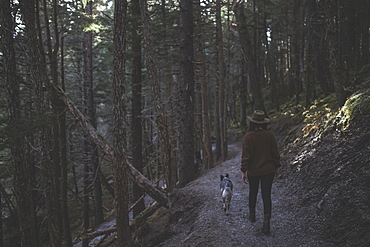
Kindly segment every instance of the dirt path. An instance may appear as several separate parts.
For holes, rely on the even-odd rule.
[[[271,233],[267,235],[262,234],[261,231],[263,216],[263,207],[260,192],[258,196],[257,209],[257,220],[254,224],[247,220],[248,212],[247,208],[248,192],[248,186],[241,181],[241,176],[239,168],[240,162],[240,146],[230,146],[234,151],[234,157],[224,162],[207,172],[184,188],[179,193],[184,195],[185,200],[178,202],[183,208],[183,212],[170,227],[170,230],[175,233],[172,237],[158,246],[168,247],[181,246],[211,246],[215,247],[220,246],[293,246],[333,246],[319,240],[319,233],[315,231],[315,227],[306,223],[305,219],[312,217],[317,217],[315,213],[304,207],[298,208],[295,202],[294,196],[288,196],[287,190],[288,186],[286,181],[280,178],[274,182],[272,195],[273,203],[273,210],[271,222]],[[234,194],[231,205],[230,214],[226,216],[222,208],[219,190],[220,175],[228,173],[234,184]]]

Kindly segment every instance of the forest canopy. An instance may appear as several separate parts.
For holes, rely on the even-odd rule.
[[[359,88],[363,87],[362,82],[370,76],[369,46],[370,2],[366,0],[351,1],[347,0],[178,0],[139,0],[95,0],[0,0],[0,70],[2,90],[0,120],[1,144],[0,176],[1,243],[11,246],[72,246],[73,242],[109,217],[113,209],[117,220],[116,230],[119,244],[128,244],[132,241],[129,226],[132,217],[139,215],[148,206],[143,199],[147,194],[162,206],[168,207],[173,190],[193,180],[201,172],[228,158],[228,143],[238,138],[247,128],[246,116],[256,109],[264,110],[271,117],[280,114],[283,105],[308,107],[319,98],[333,96],[335,108],[342,107],[349,96]]]

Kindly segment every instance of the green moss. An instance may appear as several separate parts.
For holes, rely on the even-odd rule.
[[[349,98],[341,109],[337,116],[338,124],[342,126],[342,130],[345,130],[349,128],[354,125],[360,125],[364,123],[369,120],[370,114],[370,89],[358,91]]]

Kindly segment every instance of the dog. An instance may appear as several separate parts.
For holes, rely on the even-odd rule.
[[[233,184],[229,177],[229,174],[224,175],[226,176],[220,175],[221,182],[220,183],[221,196],[223,203],[223,208],[227,216],[229,214],[230,204],[232,198],[233,192]]]

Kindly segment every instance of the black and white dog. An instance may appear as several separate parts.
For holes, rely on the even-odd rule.
[[[230,179],[228,174],[224,175],[226,176],[220,175],[221,181],[220,185],[221,195],[223,203],[223,208],[227,215],[229,214],[230,204],[232,198],[233,192],[233,184],[231,180]]]

